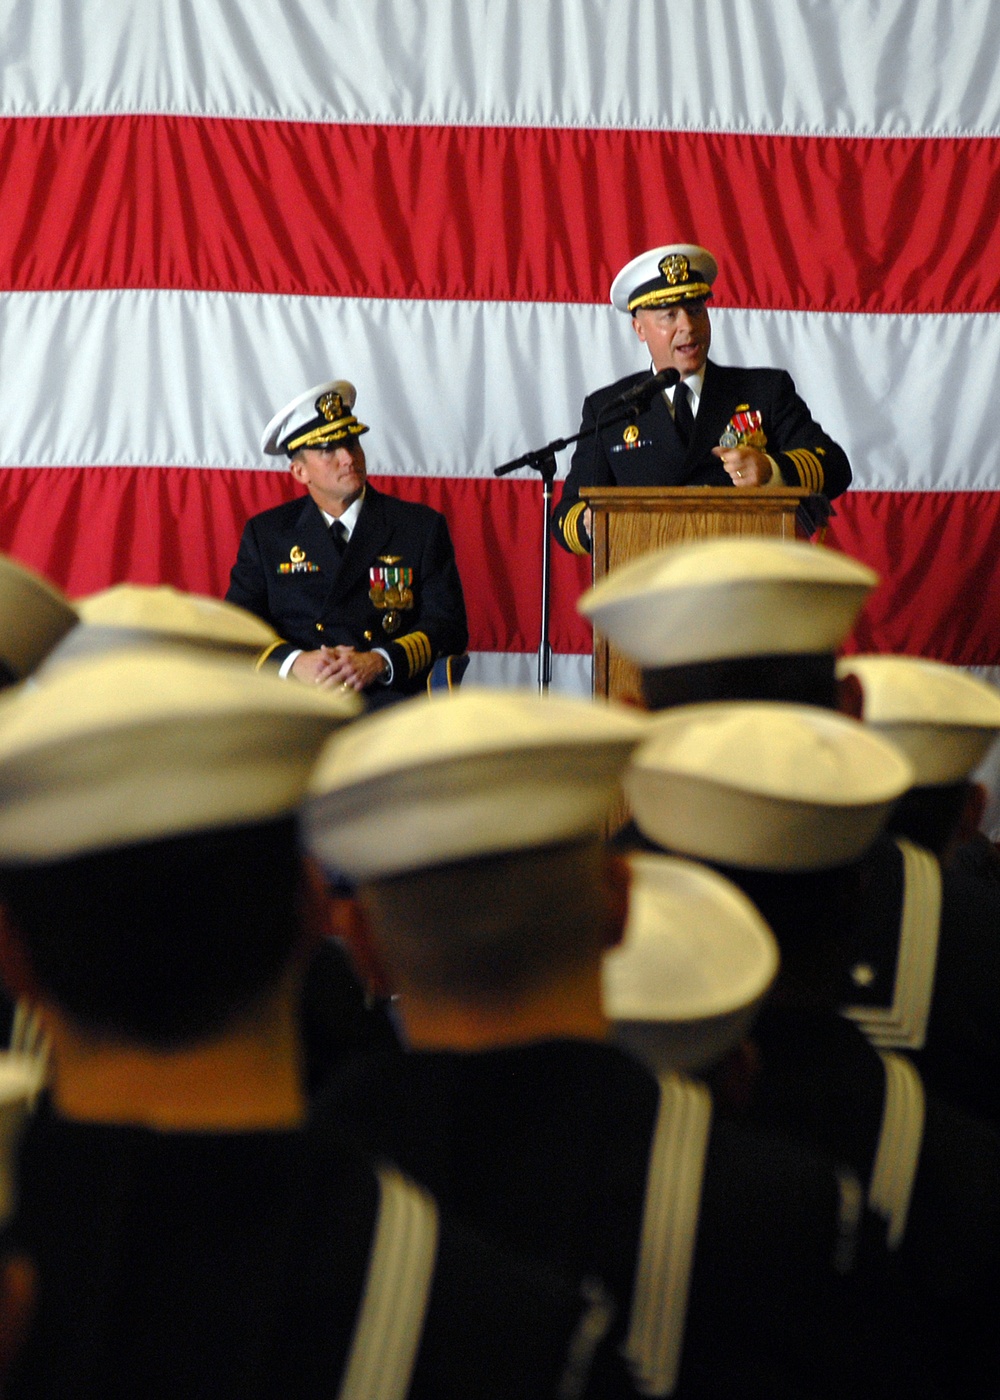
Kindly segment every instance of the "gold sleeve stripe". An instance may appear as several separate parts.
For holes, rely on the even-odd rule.
[[[408,669],[410,678],[431,666],[433,658],[433,654],[429,639],[424,632],[414,632],[395,639],[403,649],[407,659]]]
[[[816,492],[822,492],[825,478],[823,468],[818,456],[812,450],[801,448],[787,451],[785,455],[790,458],[803,485],[806,489]]]
[[[273,652],[280,646],[284,644],[283,639],[278,639],[262,651],[255,661],[254,668],[255,671],[260,671]]]
[[[578,501],[567,512],[563,519],[563,531],[564,537],[572,552],[579,554],[588,554],[589,550],[583,543],[579,534],[579,522],[586,508],[586,502]]]
[[[792,462],[801,485],[807,489],[811,489],[811,482],[809,478],[807,465],[802,459],[801,452],[797,449],[792,449],[786,454]]]

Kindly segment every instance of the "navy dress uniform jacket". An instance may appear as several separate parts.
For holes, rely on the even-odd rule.
[[[737,410],[761,411],[767,453],[778,462],[784,482],[833,499],[851,483],[851,469],[843,449],[815,422],[786,370],[721,366],[708,360],[691,442],[684,448],[663,393],[657,394],[649,407],[630,420],[617,410],[607,414],[617,420],[577,444],[559,504],[552,515],[556,540],[574,553],[588,553],[591,545],[581,521],[585,503],[579,500],[580,488],[598,485],[641,486],[729,486],[733,484],[713,450]],[[583,405],[581,431],[594,428],[600,412],[620,394],[650,377],[642,371],[589,394]],[[638,439],[630,446],[624,434],[633,421],[638,431]]]
[[[897,1046],[912,1057],[928,1086],[946,1100],[1000,1128],[1000,887],[960,869],[943,869],[941,876],[941,900],[932,992],[923,1047]],[[866,857],[863,916],[849,951],[851,964],[866,967],[869,985],[861,986],[845,978],[841,995],[844,1005],[876,1007],[893,1005],[906,886],[904,862],[895,840],[881,839]]]
[[[363,651],[385,649],[393,667],[391,690],[407,695],[421,691],[433,662],[441,656],[465,651],[469,639],[463,593],[445,517],[429,507],[383,494],[368,483],[356,526],[341,556],[312,497],[298,498],[252,517],[244,528],[226,599],[266,620],[285,640],[268,657],[280,664],[292,650],[344,645]],[[371,568],[412,569],[412,606],[398,610],[398,630],[389,631],[382,625],[391,610],[378,608],[370,597]]]
[[[434,1052],[358,1057],[331,1086],[323,1105],[369,1150],[398,1162],[459,1217],[500,1242],[577,1273],[593,1273],[608,1286],[620,1310],[619,1327],[626,1329],[632,1310],[658,1099],[657,1079],[633,1057],[607,1044],[557,1040],[473,1054]],[[852,1178],[801,1146],[713,1117],[701,1183],[696,1240],[676,1396],[736,1400],[795,1395],[856,1397],[887,1393],[885,1369],[895,1330],[880,1301],[882,1280],[865,1269],[845,1280],[833,1263],[840,1250],[852,1251],[856,1222],[844,1208]]]
[[[860,1029],[839,1015],[816,1008],[765,1007],[751,1032],[757,1068],[746,1112],[751,1122],[766,1130],[783,1134],[847,1164],[869,1190],[879,1164],[896,1164],[888,1179],[893,1187],[878,1203],[879,1214],[897,1212],[894,1262],[897,1280],[910,1304],[933,1381],[932,1393],[987,1397],[1000,1393],[1000,1343],[995,1324],[1000,1297],[1000,1136],[994,1128],[924,1091],[910,1114],[889,1103],[887,1067]]]
[[[372,1400],[389,1395],[419,1400],[616,1400],[634,1395],[622,1366],[604,1340],[609,1307],[596,1291],[511,1257],[448,1220],[408,1185],[372,1165],[319,1116],[300,1129],[236,1132],[162,1132],[138,1126],[67,1121],[43,1109],[28,1127],[21,1153],[22,1183],[10,1237],[30,1256],[38,1272],[37,1307],[5,1392],[13,1400],[179,1400],[310,1400],[322,1396]]]

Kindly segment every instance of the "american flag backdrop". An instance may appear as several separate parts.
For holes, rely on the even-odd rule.
[[[530,475],[494,480],[493,466],[576,428],[584,392],[646,365],[627,319],[608,306],[610,278],[636,252],[685,239],[710,246],[722,266],[713,301],[714,357],[722,362],[786,366],[820,423],[849,450],[856,484],[839,502],[828,540],[871,563],[885,578],[856,633],[857,644],[991,668],[1000,659],[1000,6],[980,0],[353,0],[0,0],[0,545],[78,596],[127,578],[222,594],[245,516],[294,494],[292,480],[258,452],[261,427],[277,407],[314,382],[342,376],[356,383],[370,467],[378,484],[444,510],[457,545],[479,679],[533,682],[539,623],[540,483]],[[554,550],[555,684],[588,687],[590,633],[573,609],[588,563]]]

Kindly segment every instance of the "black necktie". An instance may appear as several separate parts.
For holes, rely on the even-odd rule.
[[[674,391],[673,404],[675,426],[682,443],[686,448],[690,442],[693,430],[694,420],[687,385],[683,382],[679,382]]]
[[[342,556],[346,548],[348,540],[346,528],[340,519],[334,519],[329,528],[330,537],[338,554]]]

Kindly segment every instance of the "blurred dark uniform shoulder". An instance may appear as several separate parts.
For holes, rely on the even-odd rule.
[[[995,1128],[927,1092],[916,1070],[904,1056],[876,1051],[857,1027],[833,1012],[765,1006],[751,1034],[759,1057],[747,1119],[767,1131],[782,1133],[844,1162],[858,1175],[874,1208],[885,1221],[895,1277],[913,1312],[938,1392],[987,1396],[1000,1391],[1000,1350],[993,1321],[1000,1298],[1000,1137]]]
[[[640,1308],[634,1295],[651,1153],[661,1091],[655,1077],[634,1059],[609,1045],[554,1041],[524,1047],[471,1054],[427,1053],[355,1061],[332,1087],[327,1106],[372,1150],[398,1161],[468,1222],[505,1242],[578,1272],[595,1272],[606,1281],[621,1309],[619,1332],[633,1334]],[[862,1209],[856,1181],[795,1143],[778,1141],[752,1129],[712,1119],[705,1157],[677,1395],[737,1397],[792,1393],[785,1385],[816,1395],[869,1394],[867,1341],[844,1325],[845,1283],[839,1269],[849,1269]],[[666,1304],[646,1299],[658,1316]]]
[[[29,1128],[22,1152],[22,1192],[11,1236],[34,1259],[41,1283],[32,1327],[6,1393],[12,1396],[241,1397],[337,1395],[348,1364],[357,1395],[431,1397],[631,1395],[623,1369],[602,1341],[611,1312],[596,1286],[578,1289],[553,1272],[520,1261],[440,1217],[427,1196],[389,1168],[375,1169],[320,1115],[301,1132],[162,1133],[142,1128],[62,1121],[42,1109]]]
[[[843,1002],[862,1017],[878,1009],[897,1008],[885,1033],[887,1048],[899,1049],[912,1056],[929,1088],[968,1112],[1000,1125],[1000,887],[962,869],[942,869],[935,857],[919,848],[908,863],[904,858],[905,845],[883,838],[866,858],[863,919],[851,958],[853,981],[844,988]],[[901,933],[906,911],[908,882],[910,907],[914,915],[938,908],[936,938],[920,937],[921,961],[931,959],[926,971],[933,987],[924,1032],[921,1036],[919,1005],[913,1030],[905,1025],[919,993],[908,994],[898,976]],[[940,889],[933,904],[925,887],[929,880]]]
[[[306,1088],[313,1097],[350,1054],[378,1050],[390,1053],[402,1053],[386,1001],[367,996],[345,952],[334,938],[325,938],[310,960],[303,978],[299,1002],[300,1029],[304,1048]]]

